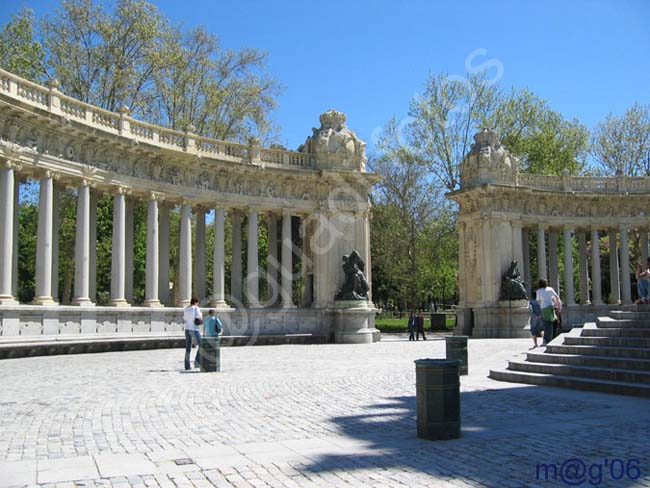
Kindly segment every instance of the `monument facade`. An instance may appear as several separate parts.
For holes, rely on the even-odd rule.
[[[0,336],[152,332],[176,332],[182,330],[181,308],[195,295],[205,305],[219,309],[227,335],[308,334],[335,336],[341,312],[334,299],[345,278],[340,262],[354,248],[366,265],[366,278],[370,283],[369,193],[378,176],[365,172],[365,145],[346,125],[345,115],[332,109],[321,115],[320,124],[299,151],[265,148],[254,138],[244,145],[202,137],[189,130],[179,132],[131,118],[127,107],[115,114],[64,95],[54,79],[45,88],[0,69]],[[19,184],[28,179],[39,181],[35,295],[33,303],[19,304],[16,299],[17,280]],[[58,305],[58,194],[63,187],[76,189],[77,199],[73,306]],[[96,306],[96,266],[97,196],[111,194],[113,201],[110,306]],[[147,203],[146,280],[143,304],[133,303],[133,204],[138,200]],[[179,211],[178,261],[173,304],[170,292],[170,212]],[[362,341],[373,340],[375,310],[369,295],[363,323],[366,330],[358,333]],[[226,288],[225,223],[229,218],[232,229],[231,283]],[[259,269],[259,225],[267,225],[268,245],[267,269]],[[207,297],[205,267],[207,252],[214,254],[212,293]],[[300,259],[301,298],[294,304],[294,259]],[[292,240],[292,222],[299,218],[303,247],[298,250]],[[205,249],[206,222],[214,226],[215,248]],[[262,274],[269,288],[265,293],[259,292]],[[347,331],[345,342],[360,342]]]
[[[502,294],[502,280],[516,260],[529,297],[536,290],[536,279],[545,278],[559,293],[564,303],[563,320],[568,325],[581,324],[609,311],[632,304],[632,270],[630,259],[632,247],[638,245],[638,255],[645,262],[648,256],[648,231],[650,227],[650,177],[595,177],[538,175],[520,172],[517,158],[512,155],[500,144],[498,134],[489,130],[483,130],[474,136],[475,142],[461,164],[461,188],[447,195],[459,205],[459,301],[456,332],[481,337],[528,337],[526,300],[511,300]],[[603,276],[601,248],[609,247],[609,274]],[[531,269],[531,249],[535,249],[536,269]],[[609,290],[608,296],[604,296],[605,284]],[[558,263],[562,255],[562,274]]]

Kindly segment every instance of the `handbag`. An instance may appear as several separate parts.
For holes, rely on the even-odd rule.
[[[202,325],[203,322],[201,318],[198,317],[194,319],[194,324],[197,325]]]
[[[542,318],[544,322],[554,322],[557,318],[556,316],[554,307],[551,305],[542,309]]]

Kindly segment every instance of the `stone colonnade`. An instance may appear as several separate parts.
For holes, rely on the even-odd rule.
[[[498,135],[490,130],[483,130],[474,136],[474,145],[460,164],[461,188],[447,195],[459,205],[459,299],[457,332],[482,337],[529,337],[527,302],[507,295],[503,289],[504,275],[515,259],[529,295],[536,287],[535,279],[544,278],[559,292],[564,303],[563,320],[566,325],[577,325],[590,321],[614,308],[633,307],[631,254],[638,234],[640,243],[639,258],[645,261],[648,255],[648,240],[650,197],[650,177],[589,177],[571,176],[566,172],[560,175],[538,175],[519,172],[517,159],[501,145]],[[604,265],[600,247],[608,248],[608,276],[603,276]],[[536,256],[531,253],[536,242]],[[538,269],[530,269],[533,261]]]
[[[254,207],[239,209],[214,205],[213,285],[211,298],[206,296],[206,206],[183,201],[176,204],[167,200],[162,192],[150,192],[140,197],[147,202],[145,291],[143,307],[158,307],[166,305],[186,306],[194,295],[207,305],[222,308],[230,306],[254,308],[279,305],[285,308],[296,308],[293,297],[293,264],[295,248],[292,238],[292,218],[299,218],[304,224],[309,217],[286,209],[270,210]],[[97,192],[87,178],[78,179],[77,194],[74,289],[72,305],[93,306],[96,300],[95,273],[91,273],[96,255],[96,206]],[[35,305],[57,305],[57,267],[53,264],[57,257],[55,245],[57,238],[53,217],[58,213],[58,199],[53,198],[58,175],[47,170],[40,178],[37,248]],[[133,205],[135,198],[127,188],[118,185],[113,192],[113,226],[110,306],[131,306],[133,293]],[[18,190],[16,165],[7,163],[0,167],[0,296],[3,304],[17,304],[15,293],[18,235],[14,231],[17,221],[16,194]],[[179,208],[180,218],[178,275],[175,302],[170,301],[170,256],[169,241],[170,213],[175,207]],[[268,227],[268,268],[265,273],[270,299],[263,304],[259,295],[259,281],[262,275],[258,269],[259,243],[258,216],[263,217]],[[225,226],[227,215],[232,221],[231,296],[226,297],[225,276]],[[247,246],[246,273],[241,259],[242,239],[242,219],[247,216]],[[313,270],[305,264],[301,270],[303,282],[308,283],[307,276]],[[195,220],[194,248],[192,248],[192,213]],[[301,306],[311,306],[311,301],[301,300]],[[127,283],[131,284],[131,292],[127,293]],[[313,296],[310,289],[304,295]],[[126,209],[131,206],[129,219]],[[130,247],[131,257],[126,256]]]
[[[188,304],[192,296],[220,310],[231,332],[236,328],[243,334],[298,334],[306,332],[346,342],[369,342],[375,339],[374,308],[370,299],[353,304],[336,302],[335,297],[344,280],[342,257],[356,249],[366,264],[368,282],[370,277],[369,191],[380,178],[366,171],[365,144],[346,125],[345,115],[332,109],[320,115],[320,125],[297,151],[274,147],[264,148],[255,137],[243,144],[202,137],[189,127],[181,132],[133,119],[125,106],[117,114],[73,99],[60,92],[54,79],[44,87],[0,69],[0,335],[153,331],[178,331],[178,307]],[[33,304],[17,304],[18,208],[19,182],[26,178],[39,181],[35,293]],[[58,305],[58,204],[61,187],[77,189],[74,255],[73,307]],[[97,273],[98,195],[112,195],[112,233],[110,287],[110,307],[97,306]],[[135,201],[146,202],[146,258],[143,306],[134,306]],[[260,222],[266,227],[270,242],[265,270],[260,269]],[[170,214],[179,210],[178,249],[171,249]],[[170,255],[179,256],[172,297],[170,293]],[[300,219],[302,249],[292,241],[292,227]],[[226,222],[232,227],[232,256],[226,256]],[[212,286],[206,284],[208,253],[213,253]],[[214,248],[206,248],[207,224],[214,225]],[[294,299],[293,288],[297,276],[304,284],[302,296]],[[227,260],[230,264],[230,294],[225,283]],[[263,275],[269,288],[259,289]]]
[[[530,265],[529,250],[533,235],[536,235],[537,261],[536,277],[547,279],[548,283],[560,293],[565,306],[616,304],[632,304],[629,234],[631,229],[625,225],[614,228],[605,226],[589,228],[567,225],[560,227],[539,225],[519,227],[523,246],[522,253],[523,278],[526,284],[528,296],[536,289],[536,283],[532,280],[533,272]],[[609,276],[603,277],[601,270],[602,257],[600,252],[601,242],[605,237],[609,250]],[[640,230],[641,255],[647,261],[648,251],[648,231]],[[562,236],[563,274],[559,274],[558,246],[560,234]],[[574,243],[577,243],[578,251],[577,267],[579,271],[577,284],[575,281]],[[603,297],[602,285],[604,278],[609,281],[609,296]]]

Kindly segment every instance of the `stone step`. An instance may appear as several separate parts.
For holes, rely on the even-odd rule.
[[[644,348],[648,348],[648,352],[650,353],[650,338],[624,337],[587,337],[583,336],[575,337],[570,337],[568,336],[564,338],[564,345],[583,345],[600,346],[623,347]]]
[[[650,321],[650,305],[643,306],[638,306],[636,311],[632,311],[620,310],[614,311],[610,311],[608,315],[614,319],[638,319]]]
[[[650,349],[646,348],[620,347],[599,346],[591,345],[569,345],[564,344],[560,345],[550,345],[546,347],[546,353],[555,354],[565,354],[593,356],[612,357],[636,359],[650,359]]]
[[[610,317],[599,317],[596,321],[598,328],[650,328],[650,320],[630,319],[614,319]]]
[[[598,328],[594,329],[584,328],[582,330],[581,336],[586,337],[627,337],[650,338],[650,328]]]
[[[530,373],[518,371],[504,370],[490,370],[489,377],[496,380],[517,383],[568,388],[609,393],[643,397],[650,397],[650,385],[646,385],[635,383],[629,383],[581,378],[579,377],[565,376],[537,373]]]
[[[49,336],[20,336],[0,339],[0,359],[6,359],[36,356],[90,353],[116,351],[175,348],[185,347],[185,335],[167,333],[163,334],[151,333],[149,334],[124,334]],[[271,345],[290,344],[318,344],[327,343],[329,339],[328,334],[300,334],[266,335],[261,334],[254,336],[221,336],[221,346]]]
[[[509,361],[509,370],[536,373],[551,374],[555,375],[607,380],[616,382],[635,383],[650,385],[650,371],[641,371],[621,369],[592,367],[588,366],[579,366],[560,364],[541,363],[525,361]]]
[[[527,355],[527,360],[532,362],[552,364],[564,364],[569,365],[599,367],[634,370],[643,371],[650,371],[650,360],[595,356],[568,354],[556,354],[529,352]]]

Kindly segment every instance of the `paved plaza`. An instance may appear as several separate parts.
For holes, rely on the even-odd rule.
[[[444,356],[444,340],[408,342],[404,337],[386,338],[378,344],[352,345],[279,346],[224,348],[222,374],[184,373],[182,349],[14,359],[0,361],[0,485],[146,487],[234,486],[239,487],[356,486],[479,486],[502,487],[545,486],[650,486],[649,401],[643,399],[496,382],[487,378],[489,368],[504,367],[506,360],[530,347],[529,339],[473,340],[469,341],[470,375],[462,378],[462,439],[432,442],[415,438],[415,375],[413,359]],[[573,458],[588,470],[582,473],[563,464]],[[538,464],[557,464],[556,480],[549,465],[540,470]]]

